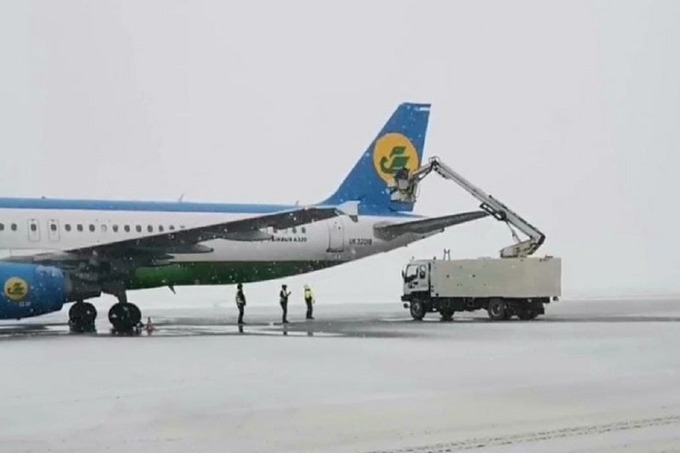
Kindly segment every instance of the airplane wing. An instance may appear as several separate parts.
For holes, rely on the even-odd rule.
[[[313,206],[240,219],[206,226],[178,230],[118,241],[93,245],[69,250],[24,256],[8,257],[5,261],[39,262],[43,264],[49,263],[66,267],[79,263],[120,259],[149,261],[167,258],[169,254],[190,253],[206,253],[213,250],[199,243],[214,239],[223,239],[247,241],[267,239],[271,236],[260,230],[269,227],[283,229],[327,219],[341,215],[348,215],[354,219],[357,215],[357,202],[347,202],[338,206]]]
[[[479,219],[490,215],[484,211],[472,211],[468,212],[439,217],[422,219],[409,222],[379,225],[374,227],[376,236],[386,240],[390,240],[407,233],[426,234],[431,232],[442,231],[448,227]]]

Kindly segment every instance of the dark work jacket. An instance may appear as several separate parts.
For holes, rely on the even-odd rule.
[[[245,306],[246,304],[246,300],[243,290],[238,290],[236,296],[236,301],[237,305],[241,305]]]
[[[289,296],[288,292],[282,289],[280,292],[280,302],[281,304],[285,304],[288,302],[288,298]]]

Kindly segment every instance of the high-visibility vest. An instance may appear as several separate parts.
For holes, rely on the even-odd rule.
[[[305,301],[313,301],[313,297],[311,289],[308,288],[304,290],[304,295]]]

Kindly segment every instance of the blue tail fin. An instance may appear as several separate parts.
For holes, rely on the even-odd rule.
[[[413,212],[414,203],[391,202],[387,185],[392,182],[393,174],[396,170],[405,167],[411,171],[415,170],[422,164],[423,150],[429,118],[430,104],[402,103],[397,108],[334,194],[323,203],[326,204],[338,204],[348,201],[359,201],[359,213],[387,213],[391,211]]]

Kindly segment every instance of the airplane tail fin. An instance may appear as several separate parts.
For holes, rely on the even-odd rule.
[[[387,184],[393,182],[394,171],[405,167],[410,171],[417,169],[422,164],[423,151],[429,118],[430,104],[410,103],[402,103],[396,109],[334,194],[322,203],[327,204],[339,204],[349,201],[359,201],[359,212],[364,213],[386,213],[395,211],[412,212],[415,204],[391,201]]]

